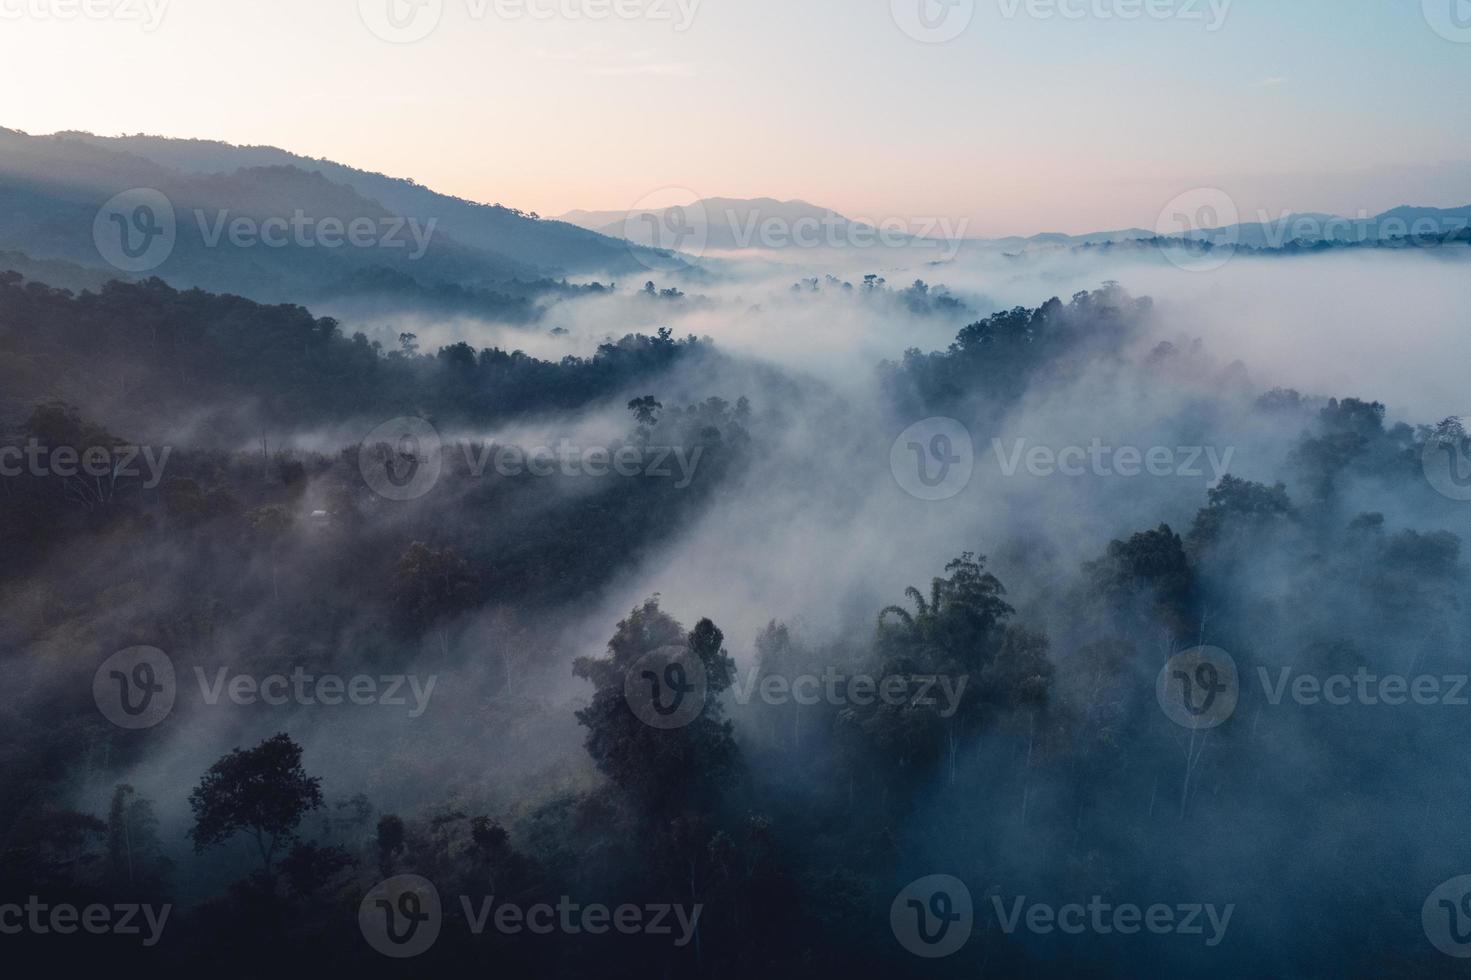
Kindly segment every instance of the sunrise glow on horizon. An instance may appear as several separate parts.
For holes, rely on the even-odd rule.
[[[555,216],[571,209],[623,210],[662,188],[686,188],[698,196],[797,198],[863,218],[933,215],[967,219],[974,235],[1150,226],[1164,202],[1191,186],[1226,186],[1247,208],[1372,213],[1400,204],[1459,205],[1471,168],[1471,107],[1451,94],[1464,86],[1471,46],[1450,41],[1429,24],[1419,4],[1177,0],[1172,17],[1125,19],[1100,0],[1064,0],[1057,9],[1004,0],[979,0],[956,38],[933,44],[908,36],[887,1],[620,0],[640,17],[561,16],[569,0],[431,0],[432,30],[407,44],[385,40],[353,0],[308,5],[270,0],[248,5],[207,0],[135,0],[137,20],[61,19],[40,0],[6,0],[0,26],[0,80],[14,97],[0,124],[38,134],[78,128],[104,135],[139,133],[270,145],[415,180],[445,192]],[[191,75],[230,81],[207,87],[178,83]]]

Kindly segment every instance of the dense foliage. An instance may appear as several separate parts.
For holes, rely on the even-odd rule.
[[[386,351],[305,310],[143,282],[76,294],[0,277],[0,383],[11,444],[121,448],[172,419],[196,417],[199,436],[175,448],[163,477],[0,477],[0,648],[18,696],[0,706],[0,894],[42,894],[57,902],[173,901],[172,941],[147,950],[82,936],[72,950],[97,962],[174,971],[207,960],[218,975],[258,976],[279,967],[403,975],[361,941],[355,915],[379,879],[412,873],[432,880],[446,904],[443,936],[412,968],[418,976],[470,971],[509,976],[1132,976],[1142,949],[1164,972],[1432,975],[1440,962],[1419,936],[1419,904],[1447,861],[1469,860],[1460,806],[1471,786],[1457,753],[1462,719],[1451,706],[1407,716],[1361,704],[1310,713],[1274,705],[1253,679],[1282,670],[1452,675],[1469,634],[1461,538],[1439,527],[1451,505],[1424,485],[1421,454],[1438,441],[1464,443],[1463,429],[1389,424],[1382,404],[1271,391],[1243,408],[1254,424],[1295,429],[1278,483],[1228,475],[1180,504],[1188,520],[1106,528],[1111,545],[1070,568],[1009,538],[980,554],[969,540],[930,558],[935,575],[829,634],[773,619],[746,657],[700,609],[668,609],[653,595],[602,628],[604,655],[563,629],[609,597],[617,580],[741,493],[791,425],[789,405],[756,405],[732,389],[676,402],[674,376],[698,363],[705,378],[735,367],[703,340],[637,335],[558,362],[466,345]],[[438,726],[302,727],[263,738],[246,723],[219,733],[196,705],[176,708],[180,730],[234,744],[214,765],[159,781],[169,796],[142,794],[135,778],[175,750],[169,728],[127,732],[97,714],[91,674],[110,653],[136,644],[168,649],[183,686],[215,670],[444,674]],[[1114,286],[971,323],[945,352],[910,351],[878,371],[895,418],[964,413],[982,436],[1037,385],[1063,385],[1101,364],[1123,364],[1152,306]],[[472,460],[500,444],[451,430],[612,403],[625,420],[603,449],[679,447],[703,460],[689,481],[475,473]],[[1185,937],[1088,936],[1060,944],[980,928],[994,897],[1235,902],[1239,936],[1208,955]],[[239,448],[257,425],[336,432],[333,424],[397,415],[429,418],[447,434],[444,475],[419,499],[387,502],[364,485],[362,446],[329,434],[319,450]],[[615,932],[564,938],[468,931],[460,895],[520,902],[687,903],[704,909],[688,945]],[[978,934],[959,956],[931,963],[899,949],[889,928],[889,903],[905,883],[940,870],[965,878],[976,900]],[[1231,651],[1243,681],[1235,717],[1208,733],[1175,726],[1156,704],[1155,678],[1173,655],[1204,643]],[[696,721],[664,730],[637,717],[628,693],[647,681],[684,680],[699,667]],[[836,695],[812,704],[749,696],[769,678],[831,677]],[[859,676],[900,680],[897,699],[859,698]],[[648,656],[673,649],[688,670],[648,669]],[[330,745],[354,781],[305,747]],[[1158,378],[1183,354],[1154,350]],[[575,682],[573,699],[543,693]]]

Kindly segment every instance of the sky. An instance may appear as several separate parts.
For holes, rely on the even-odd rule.
[[[556,215],[572,209],[628,210],[661,195],[799,198],[868,220],[964,219],[972,236],[1155,226],[1169,201],[1198,187],[1224,187],[1248,217],[1294,210],[1373,214],[1399,204],[1450,206],[1471,204],[1471,0],[0,0],[0,125],[37,134],[76,129],[107,135],[138,132],[276,146],[418,181],[457,196]]]

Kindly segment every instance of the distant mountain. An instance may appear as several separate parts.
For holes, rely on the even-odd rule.
[[[98,292],[107,282],[117,279],[129,279],[113,270],[103,270],[57,259],[39,260],[19,251],[0,250],[0,272],[14,272],[32,281],[75,292],[89,291]]]
[[[1155,238],[1155,233],[1139,228],[1078,235],[1054,233],[996,238],[963,238],[964,227],[958,217],[931,224],[919,219],[904,219],[905,233],[889,232],[881,236],[873,223],[849,218],[835,210],[799,200],[708,198],[680,207],[631,212],[572,210],[557,219],[612,237],[625,237],[644,244],[661,242],[667,247],[690,247],[694,242],[713,252],[750,248],[776,248],[867,245],[880,241],[902,247],[930,240],[959,241],[970,247],[1018,249]]]
[[[1303,245],[1337,245],[1390,243],[1414,234],[1444,239],[1471,226],[1471,207],[1443,208],[1402,206],[1372,217],[1352,219],[1321,212],[1290,212],[1269,221],[1241,223],[1212,229],[1183,232],[1154,232],[1138,228],[1076,235],[1046,233],[1033,236],[967,240],[967,246],[978,248],[1001,248],[1016,254],[1037,250],[1131,244],[1173,238],[1266,251],[1287,250],[1300,251]]]
[[[1455,208],[1444,208],[1405,206],[1400,206],[1385,212],[1378,217],[1381,223],[1390,219],[1400,220],[1412,223],[1423,220],[1460,220],[1471,222],[1471,205]]]
[[[618,237],[642,245],[692,251],[731,251],[745,249],[779,249],[791,247],[849,247],[878,241],[878,229],[872,224],[851,219],[830,209],[799,200],[781,201],[770,198],[740,199],[716,197],[704,199],[682,206],[626,212],[574,210],[557,219],[611,237]],[[890,241],[907,242],[915,236],[891,233]]]
[[[857,242],[874,243],[876,232],[872,224],[848,218],[835,210],[799,200],[709,198],[681,207],[632,212],[574,210],[558,219],[609,236],[689,251],[726,251],[754,248],[785,249],[804,245],[845,247]],[[1326,213],[1294,212],[1268,221],[1248,222],[1215,229],[1172,234],[1134,228],[1078,234],[1049,233],[1021,236],[962,238],[959,242],[963,249],[1001,249],[1011,252],[1147,241],[1160,237],[1180,237],[1219,243],[1225,241],[1256,249],[1278,249],[1291,244],[1327,242],[1364,243],[1393,240],[1416,232],[1452,234],[1471,225],[1471,207],[1447,208],[1402,206],[1372,217],[1351,219]],[[921,220],[905,221],[910,233],[882,239],[901,247],[933,239],[951,241],[959,223],[957,219],[927,230]]]
[[[1471,226],[1471,207],[1447,208],[1401,206],[1371,217],[1353,218],[1318,212],[1287,213],[1271,220],[1238,224],[1216,229],[1166,237],[1184,237],[1199,241],[1226,242],[1257,249],[1275,249],[1298,243],[1338,242],[1343,243],[1369,243],[1397,239],[1412,235],[1452,234]]]
[[[1017,249],[1056,247],[1152,239],[1157,233],[1137,228],[1121,230],[1072,235],[1061,233],[1042,233],[1030,236],[1011,236],[1000,238],[984,238],[967,240],[970,244],[994,248]]]

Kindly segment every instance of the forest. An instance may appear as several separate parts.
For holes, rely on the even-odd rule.
[[[10,274],[0,278],[0,380],[8,446],[39,448],[0,477],[0,644],[14,696],[1,708],[0,895],[28,895],[0,920],[34,923],[5,946],[97,968],[174,971],[204,961],[219,975],[349,969],[371,977],[477,971],[509,976],[1134,976],[1142,956],[1158,972],[1234,977],[1250,966],[1315,975],[1444,976],[1419,927],[1423,897],[1469,854],[1463,824],[1468,775],[1459,763],[1466,572],[1453,501],[1429,484],[1426,459],[1468,449],[1460,421],[1394,422],[1380,402],[1255,388],[1241,364],[1219,365],[1200,346],[1155,340],[1156,307],[1115,283],[967,323],[945,350],[902,350],[871,366],[877,404],[858,408],[818,379],[659,328],[554,361],[460,342],[428,351],[407,331],[394,350],[309,311],[142,280],[74,294]],[[1248,474],[1181,483],[1081,514],[1100,545],[1080,557],[1022,511],[984,530],[941,503],[903,519],[941,524],[911,537],[859,494],[899,495],[887,465],[891,435],[916,418],[963,418],[980,455],[1046,392],[1087,392],[1102,369],[1116,386],[1181,396],[1155,424],[1161,444],[1237,437],[1256,459]],[[796,487],[866,535],[914,549],[928,573],[887,591],[811,589],[798,616],[758,605],[731,623],[656,586],[609,616],[622,583],[679,549],[734,596],[754,595],[735,537],[822,551],[817,569],[844,565],[820,530],[791,523],[783,499]],[[1156,687],[1163,670],[1225,692],[1205,651],[1229,651],[1231,711],[1180,721]],[[580,441],[582,456],[507,469],[551,438],[526,418]],[[411,418],[438,446],[364,436],[392,418]],[[653,477],[655,450],[693,465],[682,480]],[[1338,676],[1384,696],[1331,697]],[[134,926],[90,934],[93,914]],[[60,956],[48,932],[75,932]]]

